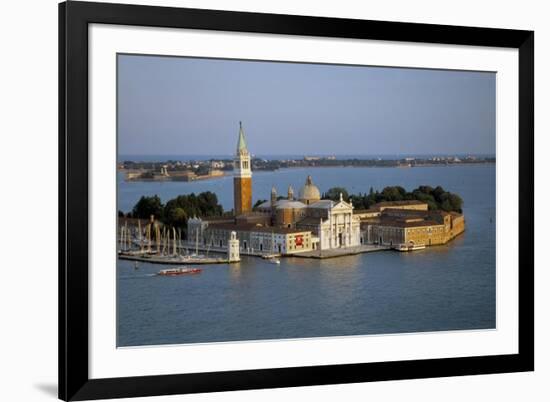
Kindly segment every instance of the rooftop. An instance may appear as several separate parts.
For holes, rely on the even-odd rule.
[[[437,226],[441,226],[442,224],[434,220],[406,220],[385,216],[387,217],[369,219],[362,222],[362,225],[374,224],[374,225],[395,227],[408,228],[418,227]]]
[[[242,122],[239,122],[239,135],[237,147],[237,152],[238,154],[241,150],[245,150],[248,148],[247,147],[244,135],[244,131],[242,127]]]
[[[303,203],[295,200],[282,199],[275,202],[275,208],[304,208],[307,206]],[[263,209],[271,208],[271,201],[266,201],[261,204],[256,207],[256,208]]]
[[[265,232],[278,234],[301,233],[305,231],[286,227],[266,226],[259,225],[252,223],[240,223],[236,224],[232,223],[213,223],[209,225],[210,228],[226,230],[242,231],[259,232]]]
[[[374,204],[373,207],[384,207],[395,206],[414,205],[423,205],[427,203],[422,201],[416,200],[402,200],[400,201],[384,201]]]
[[[333,207],[335,203],[331,200],[320,200],[309,205],[309,208],[316,208],[329,209]]]

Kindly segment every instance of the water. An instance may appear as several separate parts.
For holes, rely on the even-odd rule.
[[[441,185],[448,190],[460,194],[463,199],[467,225],[465,233],[447,245],[430,248],[412,253],[380,252],[318,261],[298,258],[282,258],[280,267],[257,258],[245,257],[238,264],[204,266],[201,275],[165,278],[150,276],[163,267],[144,263],[135,271],[131,262],[119,260],[118,265],[118,346],[127,346],[262,339],[272,339],[495,328],[495,169],[494,165],[410,168],[307,168],[255,173],[253,177],[254,200],[269,198],[271,185],[284,194],[289,183],[298,191],[309,173],[322,192],[333,186],[344,186],[352,193],[367,192],[371,186],[378,190],[389,185],[400,185],[410,190],[422,184]],[[128,211],[141,195],[158,194],[165,201],[179,194],[209,190],[216,192],[225,210],[232,207],[232,181],[230,177],[208,181],[184,183],[124,182],[119,175],[119,209]]]

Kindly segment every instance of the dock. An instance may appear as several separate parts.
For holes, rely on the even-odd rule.
[[[387,246],[372,244],[368,244],[355,247],[337,248],[325,250],[315,250],[293,254],[287,256],[306,258],[324,259],[331,258],[354,255],[373,252],[392,250],[391,246]]]
[[[217,264],[226,264],[240,261],[230,261],[226,258],[206,257],[198,257],[176,256],[162,255],[140,254],[133,254],[119,253],[119,259],[148,263],[170,265],[194,265]]]

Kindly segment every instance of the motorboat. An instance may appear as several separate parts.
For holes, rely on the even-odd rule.
[[[157,276],[177,276],[191,274],[198,274],[203,271],[201,270],[203,269],[195,268],[169,268],[171,269],[166,269],[160,270],[157,274]]]
[[[427,247],[423,244],[400,244],[396,246],[395,249],[401,252],[415,251],[424,249]]]

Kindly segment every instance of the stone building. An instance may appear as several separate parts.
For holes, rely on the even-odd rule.
[[[306,210],[306,218],[297,222],[296,227],[302,229],[311,231],[314,236],[314,249],[318,249],[323,250],[336,248],[355,247],[360,245],[360,219],[353,214],[353,208],[352,204],[344,201],[341,196],[339,201],[335,202],[331,200],[321,200],[309,205]]]
[[[257,225],[249,223],[236,224],[234,223],[224,223],[204,221],[198,218],[193,220],[188,220],[188,230],[191,234],[197,231],[202,231],[202,237],[200,243],[201,247],[209,247],[213,249],[226,249],[230,241],[232,232],[235,232],[236,237],[239,241],[239,247],[240,251],[245,253],[266,254],[274,253],[285,254],[292,254],[312,250],[312,237],[310,231],[283,227]]]
[[[287,199],[277,200],[277,193],[274,187],[271,192],[271,199],[259,205],[256,211],[271,216],[272,226],[302,229],[312,232],[313,249],[324,249],[360,246],[360,221],[358,217],[354,216],[353,205],[340,198],[338,202],[320,199],[320,191],[314,183],[311,176],[307,176],[305,184],[299,191],[299,201],[293,200],[293,188],[289,187]]]
[[[402,245],[409,246],[420,245],[427,246],[444,244],[461,234],[465,229],[464,215],[454,212],[415,210],[385,208],[378,217],[364,220],[361,222],[362,232],[361,240],[365,243],[379,244],[395,247]]]

